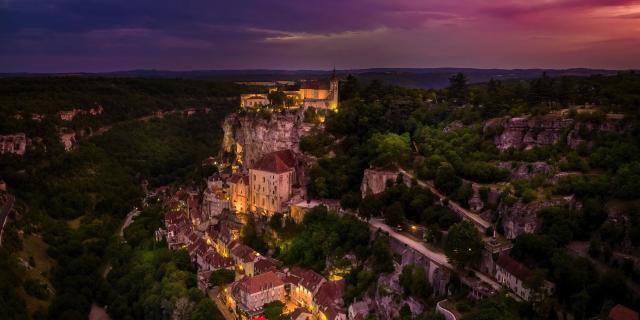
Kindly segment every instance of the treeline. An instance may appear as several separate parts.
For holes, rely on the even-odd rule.
[[[201,164],[206,157],[216,154],[222,137],[220,123],[229,109],[214,107],[209,114],[202,113],[192,117],[172,116],[164,119],[118,125],[102,135],[82,142],[78,148],[68,153],[45,154],[39,158],[27,158],[20,160],[10,157],[1,157],[6,166],[0,166],[0,171],[10,190],[26,208],[16,226],[28,233],[38,233],[49,246],[47,254],[57,262],[48,277],[55,291],[48,310],[41,310],[33,317],[53,319],[86,319],[91,302],[115,303],[116,318],[141,318],[138,309],[127,300],[125,306],[109,294],[115,290],[121,296],[128,290],[118,286],[110,287],[102,277],[107,259],[121,249],[115,234],[124,216],[135,206],[140,207],[142,195],[141,182],[148,179],[151,188],[183,179],[201,180],[206,174]],[[152,254],[160,256],[151,268],[170,267],[172,256],[154,249]],[[189,306],[191,302],[196,304],[194,312],[201,307],[196,296],[189,295],[191,300],[180,302]],[[137,263],[136,254],[126,250],[121,257],[133,258],[132,264]],[[10,318],[28,318],[24,313],[16,311]],[[4,287],[11,286],[16,280],[0,284]],[[209,306],[203,306],[201,313],[210,312]],[[69,219],[79,219],[78,225],[69,223]],[[160,220],[155,220],[147,227],[152,228]],[[136,244],[132,236],[126,239]],[[185,284],[188,290],[192,287],[190,283]]]
[[[111,318],[124,319],[163,319],[172,318],[202,320],[220,320],[225,319],[212,301],[197,287],[197,280],[194,267],[187,251],[183,249],[173,252],[166,247],[166,242],[155,242],[154,233],[162,224],[164,213],[160,204],[153,204],[142,212],[124,232],[126,242],[115,245],[110,252],[109,256],[113,269],[109,271],[104,284],[98,292],[98,300],[104,305],[109,305],[108,311]]]
[[[0,133],[27,132],[32,136],[37,136],[29,128],[36,126],[45,126],[55,124],[77,128],[90,127],[94,128],[147,115],[159,110],[184,109],[190,107],[216,107],[225,106],[231,108],[237,105],[237,97],[248,88],[229,82],[203,80],[148,78],[61,77],[36,77],[32,78],[0,78]],[[61,121],[57,115],[60,110],[82,109],[87,110],[101,105],[105,111],[99,116],[81,115],[71,123]],[[46,116],[43,122],[31,120],[31,113],[41,114]],[[19,113],[23,116],[23,120],[17,120],[14,116]]]

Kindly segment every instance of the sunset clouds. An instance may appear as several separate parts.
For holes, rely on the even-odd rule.
[[[334,64],[339,68],[394,67],[430,67],[449,66],[491,68],[513,68],[546,67],[551,68],[588,67],[621,69],[640,68],[640,1],[618,0],[556,0],[528,1],[468,0],[442,1],[424,0],[298,1],[272,0],[237,1],[191,0],[182,1],[68,0],[5,0],[0,6],[0,71],[107,71],[138,68],[173,69],[270,68],[331,68]]]

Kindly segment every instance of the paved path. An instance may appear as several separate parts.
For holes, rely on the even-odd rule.
[[[481,217],[480,215],[465,208],[450,199],[449,199],[448,203],[448,207],[452,210],[460,215],[467,220],[473,222],[482,232],[493,225]],[[418,180],[413,174],[399,167],[399,172],[405,176],[411,179],[415,179],[420,187],[427,188],[433,193],[440,198],[440,201],[443,201],[447,196],[438,190],[431,181]]]
[[[12,209],[15,202],[15,197],[12,195],[7,194],[7,199],[3,206],[0,210],[0,224],[1,222],[0,231],[0,247],[2,244],[2,238],[4,230],[4,228],[8,220],[9,215]]]
[[[218,288],[214,288],[210,290],[207,290],[207,293],[210,299],[213,300],[217,307],[220,311],[226,320],[236,320],[236,319],[235,315],[230,312],[225,304],[220,301],[219,296],[219,290]]]
[[[405,244],[406,244],[415,250],[419,252],[435,263],[440,266],[444,266],[450,269],[454,269],[449,263],[447,257],[442,253],[436,252],[431,250],[424,246],[424,244],[420,242],[395,231],[395,230],[387,225],[380,219],[370,219],[369,222],[370,226],[374,229],[380,229],[388,233],[392,237]]]
[[[449,263],[445,254],[431,250],[425,246],[422,242],[416,240],[397,232],[392,228],[384,223],[383,220],[375,218],[369,220],[370,227],[375,230],[379,229],[388,233],[392,237],[401,242],[409,246],[422,254],[437,265],[445,267],[452,270],[455,268]],[[475,269],[468,269],[474,272],[475,275],[484,282],[487,283],[497,290],[503,287],[490,276],[486,275]]]
[[[122,238],[124,237],[124,230],[132,223],[133,223],[135,217],[136,217],[142,212],[136,208],[132,209],[127,215],[123,224],[119,231],[119,235],[121,239]]]

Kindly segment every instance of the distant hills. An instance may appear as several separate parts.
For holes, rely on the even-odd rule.
[[[441,88],[447,86],[449,77],[458,72],[464,73],[472,83],[484,82],[492,79],[527,79],[537,77],[544,72],[551,76],[586,76],[598,74],[605,75],[611,75],[620,71],[616,70],[579,68],[569,69],[486,69],[464,68],[371,68],[367,69],[357,69],[337,70],[338,76],[345,76],[352,73],[365,81],[377,80],[406,87],[423,88]],[[325,70],[282,70],[254,69],[252,70],[204,70],[182,71],[150,70],[133,70],[99,73],[0,73],[0,77],[66,76],[83,76],[92,77],[96,76],[115,77],[152,77],[209,79],[225,81],[255,81],[296,80],[323,77],[327,76],[332,72]]]

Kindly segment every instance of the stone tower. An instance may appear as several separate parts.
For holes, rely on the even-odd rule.
[[[336,73],[335,67],[334,67],[331,78],[330,77],[329,106],[330,110],[337,110],[338,108],[338,98],[339,82],[337,78]]]

